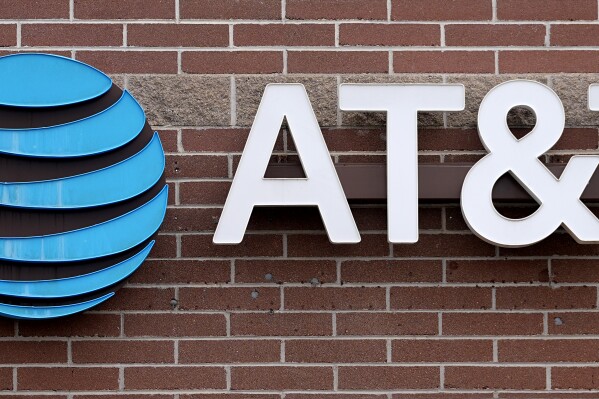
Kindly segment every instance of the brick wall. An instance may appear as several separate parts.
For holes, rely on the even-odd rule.
[[[337,85],[343,82],[458,82],[466,85],[467,109],[459,113],[421,114],[420,161],[443,163],[474,161],[484,153],[474,126],[481,97],[494,85],[513,78],[531,78],[550,85],[562,98],[567,112],[567,132],[546,160],[562,162],[572,153],[597,153],[599,114],[587,111],[586,86],[599,82],[598,0],[0,0],[0,52],[31,50],[66,54],[104,70],[139,99],[165,144],[171,198],[168,214],[151,259],[108,304],[79,316],[43,323],[0,321],[0,396],[57,398],[264,399],[370,399],[599,398],[599,245],[577,245],[567,234],[557,233],[538,245],[522,249],[499,249],[482,242],[467,229],[457,204],[425,205],[420,209],[421,240],[415,245],[389,245],[386,232],[386,208],[379,203],[352,206],[363,240],[357,245],[329,245],[316,209],[256,209],[242,245],[212,246],[212,236],[265,84],[273,82],[305,83],[335,162],[385,162],[384,118],[379,115],[337,111]],[[284,130],[273,160],[294,160],[291,137]],[[509,119],[514,128],[531,125],[531,115],[518,111]]]

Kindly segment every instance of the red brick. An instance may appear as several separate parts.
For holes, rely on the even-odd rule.
[[[563,149],[595,149],[598,147],[597,134],[597,130],[594,128],[566,128],[560,139],[552,149],[554,150]]]
[[[538,50],[540,51],[499,51],[499,73],[506,73],[586,73],[599,72],[599,51],[568,50],[564,51]]]
[[[123,42],[123,26],[116,24],[23,24],[21,28],[22,45],[27,46],[58,46],[62,47],[71,46],[122,46]]]
[[[33,363],[67,363],[67,347],[66,342],[54,341],[0,341],[0,362],[4,364]]]
[[[375,363],[386,362],[387,355],[386,342],[382,340],[312,340],[292,340],[286,341],[285,348],[285,361],[292,363]]]
[[[262,367],[233,367],[231,370],[231,386],[233,390],[324,390],[333,388],[333,371],[331,367],[296,367],[274,366],[264,366]]]
[[[235,25],[233,34],[235,46],[335,46],[335,29],[334,25],[320,24],[289,24],[243,24]]]
[[[127,28],[127,46],[168,47],[227,47],[229,44],[229,29],[227,25],[221,25],[211,24],[207,25],[191,24],[129,24]]]
[[[90,395],[74,395],[73,399],[112,399],[116,398],[121,399],[174,399],[172,395],[156,394],[125,394],[127,393],[115,395],[114,392],[110,394]],[[46,397],[41,397],[40,399],[48,398]],[[53,396],[50,398],[54,398]]]
[[[188,73],[213,74],[271,74],[283,72],[283,51],[278,51],[187,51],[182,53],[182,71]]]
[[[226,156],[198,155],[166,155],[166,168],[165,173],[167,178],[212,178],[219,177],[224,178],[228,177],[228,160]]]
[[[87,313],[70,316],[66,324],[63,319],[53,320],[47,320],[42,323],[35,321],[19,321],[19,335],[26,337],[115,337],[120,335],[120,316],[112,314]]]
[[[527,260],[523,259],[515,260],[503,260],[452,260],[447,262],[447,281],[454,283],[506,283],[537,282],[547,282],[549,278],[547,261],[543,260]]]
[[[491,307],[491,288],[469,287],[393,287],[391,290],[391,309],[487,309]]]
[[[408,363],[429,362],[433,363],[444,362],[489,362],[493,361],[493,344],[491,340],[486,341],[480,340],[416,340],[406,339],[392,341],[392,362]]]
[[[408,335],[438,335],[438,318],[437,314],[431,313],[414,313],[416,312],[402,313],[362,312],[360,313],[339,313],[336,320],[337,334],[342,335],[389,335],[393,336]]]
[[[597,297],[597,289],[594,287],[562,287],[558,288],[546,287],[502,287],[497,289],[496,295],[497,307],[499,309],[585,309],[590,309],[595,308]]]
[[[0,368],[0,390],[9,390],[13,389],[13,369],[11,368],[6,367],[4,368]]]
[[[595,362],[599,361],[599,340],[585,340],[555,339],[548,340],[500,340],[498,344],[499,361],[504,362],[517,363],[519,362],[528,363],[585,362]]]
[[[226,335],[226,321],[224,315],[214,314],[126,314],[124,317],[124,332],[127,337],[142,337],[146,336],[159,337],[192,337],[215,336],[222,336]]]
[[[181,288],[179,292],[179,305],[182,310],[261,310],[278,309],[280,306],[280,292],[279,288],[249,288],[241,287],[219,288]]]
[[[330,152],[365,151],[386,151],[385,131],[380,129],[373,129],[363,128],[359,129],[341,128],[327,128],[322,131],[328,148]]]
[[[420,234],[418,243],[412,244],[395,244],[393,247],[393,253],[395,257],[410,257],[414,256],[437,257],[485,256],[489,257],[495,255],[495,248],[476,236],[471,234]]]
[[[497,17],[501,20],[536,20],[540,21],[545,20],[597,20],[597,3],[593,0],[570,0],[567,2],[560,0],[528,0],[524,2],[517,0],[497,0]]]
[[[288,242],[288,256],[293,257],[335,257],[340,256],[344,257],[355,256],[389,256],[389,246],[386,235],[372,234],[362,234],[360,243],[354,244],[332,244],[329,240],[326,235],[320,235],[303,234],[299,235],[289,235],[287,240]]]
[[[553,389],[576,389],[595,390],[597,387],[597,380],[599,380],[599,367],[553,367],[551,374],[552,379],[551,380]]]
[[[445,38],[447,46],[544,46],[545,42],[546,29],[544,25],[539,24],[529,25],[500,24],[486,25],[479,24],[469,25],[456,24],[445,26]]]
[[[284,292],[285,302],[284,306],[287,310],[291,309],[298,310],[360,310],[385,309],[385,289],[377,287],[355,287],[351,288],[323,287],[287,287]]]
[[[491,393],[486,394],[480,393],[471,394],[469,393],[449,393],[445,392],[441,394],[393,394],[391,399],[490,399],[496,397]]]
[[[3,11],[0,14],[0,19],[69,19],[69,0],[21,0],[17,1],[11,0],[0,0],[0,9]]]
[[[281,4],[280,0],[238,0],[234,2],[227,0],[180,0],[181,18],[188,19],[277,19],[281,20]]]
[[[77,59],[93,66],[107,73],[152,73],[156,74],[177,73],[177,54],[173,51],[78,51],[76,55]]]
[[[280,359],[280,341],[270,340],[202,340],[200,341],[181,341],[179,344],[179,362],[183,364],[190,363],[247,363],[278,362]]]
[[[98,367],[55,367],[51,368],[43,367],[29,367],[27,368],[19,368],[17,374],[18,378],[17,383],[19,390],[62,391],[96,391],[117,390],[119,386],[118,378],[119,374],[118,368]]]
[[[179,186],[179,196],[182,205],[195,205],[199,204],[204,205],[223,205],[226,199],[231,186],[231,182],[221,182],[203,181],[201,182],[182,182]]]
[[[599,335],[599,313],[591,312],[567,312],[565,313],[550,313],[548,317],[549,331],[550,334],[561,335]]]
[[[137,271],[128,281],[137,284],[175,284],[204,283],[208,284],[213,283],[226,283],[230,281],[230,270],[231,266],[229,261],[222,261],[212,260],[208,261],[194,260],[149,260],[144,263],[144,267]]]
[[[12,24],[0,24],[0,47],[16,46],[16,40],[17,34],[16,25]]]
[[[329,260],[239,260],[235,262],[235,281],[238,283],[274,283],[278,284],[287,283],[313,283],[315,278],[318,283],[328,283],[336,281],[336,261]]]
[[[175,0],[104,0],[99,2],[94,0],[74,0],[74,16],[78,19],[105,19],[109,20],[116,19],[175,19]]]
[[[280,395],[276,394],[252,394],[230,393],[210,393],[202,394],[204,393],[192,394],[181,394],[179,399],[280,399]]]
[[[434,389],[439,387],[439,369],[435,367],[413,367],[391,366],[355,366],[351,367],[339,367],[339,389],[372,390],[427,389]]]
[[[325,336],[332,335],[332,318],[330,314],[316,313],[259,313],[255,314],[245,313],[233,313],[231,316],[231,335],[236,336]]]
[[[6,318],[2,318],[1,320],[0,318],[0,337],[10,337],[15,336],[15,333],[16,321],[11,319]]]
[[[353,393],[349,395],[348,394],[330,393],[327,393],[320,394],[309,394],[311,393],[304,394],[286,394],[285,397],[287,399],[314,399],[318,398],[331,399],[347,399],[348,397],[352,399],[385,399],[388,397],[384,395],[364,394],[355,394]]]
[[[288,73],[387,73],[389,64],[388,53],[381,51],[290,51],[288,54]]]
[[[457,366],[457,367],[445,367],[445,388],[454,389],[522,389],[538,390],[545,389],[546,385],[545,376],[545,368],[539,367],[505,367]]]
[[[100,341],[76,341],[72,343],[72,355],[74,363],[108,363],[112,364],[129,363],[170,363],[174,362],[174,343],[167,341],[144,341],[118,340],[104,340]]]
[[[595,46],[599,45],[599,26],[592,24],[553,24],[551,27],[551,33],[550,40],[552,46]]]
[[[529,393],[525,394],[519,393],[503,393],[499,395],[499,398],[504,399],[596,399],[596,393],[588,393],[577,391],[572,392],[557,392],[535,393]]]
[[[591,259],[557,259],[552,261],[552,265],[553,281],[559,283],[595,283],[599,282],[599,261]]]
[[[514,335],[539,335],[543,333],[543,314],[517,313],[444,313],[442,317],[443,335],[489,336]]]
[[[495,69],[495,60],[494,53],[490,51],[396,51],[393,55],[393,70],[397,73],[494,73]]]
[[[217,226],[219,217],[222,211],[222,208],[169,208],[167,210],[165,218],[161,227],[161,231],[166,232],[201,232],[199,231],[211,232],[215,230]]]
[[[169,235],[159,234],[157,238],[151,253],[151,258],[173,258],[177,256],[176,237],[173,235]]]
[[[399,24],[395,25],[383,24],[340,24],[339,43],[343,45],[389,46],[439,46],[441,43],[440,26],[431,24]]]
[[[350,19],[385,20],[387,17],[387,6],[385,0],[369,0],[367,6],[360,0],[287,0],[286,7],[286,18],[291,19],[329,19],[333,20]]]
[[[442,263],[439,261],[415,260],[372,260],[370,261],[344,261],[341,265],[341,281],[345,283],[372,283],[381,282],[398,283],[421,282],[442,282]]]
[[[158,130],[160,140],[165,152],[178,152],[177,145],[177,131],[175,130],[163,129]]]
[[[415,0],[392,0],[392,20],[426,20],[431,21],[442,20],[491,20],[492,16],[492,4],[490,0],[429,0],[425,1]]]
[[[499,255],[512,257],[515,256],[533,256],[537,257],[542,256],[563,255],[578,256],[595,256],[599,255],[599,245],[591,244],[580,245],[568,234],[564,232],[559,232],[550,236],[539,243],[530,246],[519,248],[499,248]]]
[[[189,235],[182,236],[182,257],[260,257],[283,256],[283,249],[282,236],[273,234],[255,235],[248,235],[246,234],[242,242],[237,245],[216,245],[212,243],[212,235]]]
[[[206,151],[207,152],[240,152],[244,149],[249,133],[249,129],[233,128],[207,128],[194,130],[185,128],[182,132],[182,144],[185,151],[198,152]]]
[[[117,295],[97,307],[96,310],[171,310],[171,302],[174,297],[174,288],[135,288],[127,287],[119,290]]]
[[[131,367],[125,368],[124,379],[126,390],[144,390],[148,389],[157,390],[181,390],[204,389],[224,389],[226,386],[226,375],[223,367],[218,367],[166,366],[164,367]]]

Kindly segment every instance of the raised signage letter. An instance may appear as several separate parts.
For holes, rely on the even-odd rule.
[[[465,90],[463,85],[398,84],[384,85],[360,84],[342,84],[339,91],[340,109],[347,111],[383,111],[387,113],[387,197],[389,243],[414,243],[418,241],[418,174],[417,115],[418,111],[462,111],[465,106]]]
[[[489,154],[479,161],[467,174],[462,190],[461,206],[464,217],[469,226],[479,237],[493,244],[510,247],[531,245],[544,239],[562,225],[581,243],[599,243],[599,221],[594,215],[579,199],[599,163],[599,155],[573,156],[558,180],[538,158],[547,151],[559,140],[565,126],[565,114],[563,106],[555,92],[543,84],[533,81],[520,80],[503,83],[492,89],[481,103],[478,119],[480,137]],[[531,215],[521,219],[511,219],[503,216],[495,209],[491,194],[496,181],[507,172],[511,173],[541,206]],[[532,131],[519,140],[514,137],[506,122],[507,113],[516,106],[528,106],[536,115],[536,125]],[[590,110],[596,109],[598,104],[593,96],[595,92],[591,86]]]
[[[306,92],[302,84],[270,84],[266,88],[258,110],[213,239],[215,244],[236,244],[242,241],[254,206],[318,206],[331,243],[360,243],[360,236],[349,206]],[[265,179],[264,175],[282,123],[286,116],[287,121],[307,178]]]

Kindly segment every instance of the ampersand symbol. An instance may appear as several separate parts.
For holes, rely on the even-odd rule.
[[[538,158],[546,152],[559,140],[565,125],[565,112],[561,101],[553,90],[537,81],[515,80],[498,85],[488,93],[481,104],[478,117],[478,126],[480,138],[489,153],[472,168],[467,175],[462,188],[461,203],[463,216],[474,233],[490,243],[508,247],[518,247],[534,244],[549,236],[561,225],[580,243],[599,243],[599,220],[579,199],[599,164],[599,155],[573,156],[560,177],[556,177]],[[521,219],[510,219],[500,214],[493,205],[492,191],[496,181],[508,171],[541,206],[531,215]],[[519,140],[514,137],[507,124],[508,111],[517,106],[530,108],[536,114],[536,125],[532,131]]]

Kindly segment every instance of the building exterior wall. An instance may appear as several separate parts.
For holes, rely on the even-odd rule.
[[[336,87],[343,82],[463,83],[466,87],[466,111],[420,115],[420,162],[437,163],[473,162],[485,153],[476,132],[476,113],[482,97],[497,83],[516,78],[534,79],[549,85],[560,95],[567,113],[567,128],[561,140],[544,160],[564,163],[572,153],[597,153],[599,114],[588,111],[586,90],[590,83],[599,83],[599,29],[598,0],[0,0],[0,45],[2,54],[25,50],[63,54],[87,62],[108,73],[142,103],[167,152],[167,178],[171,189],[170,207],[150,259],[109,302],[85,314],[49,322],[0,322],[0,395],[57,398],[272,399],[370,399],[599,398],[599,245],[580,245],[561,230],[539,244],[521,249],[495,248],[473,235],[464,223],[457,203],[422,205],[420,242],[409,245],[392,245],[387,242],[385,205],[365,203],[351,206],[363,239],[356,245],[330,245],[316,209],[255,209],[245,240],[238,246],[214,246],[211,239],[264,87],[267,83],[296,82],[305,84],[334,162],[385,162],[384,118],[380,114],[339,112]],[[296,161],[291,137],[283,129],[272,162]],[[513,127],[527,127],[534,121],[531,114],[520,110],[509,117]]]

